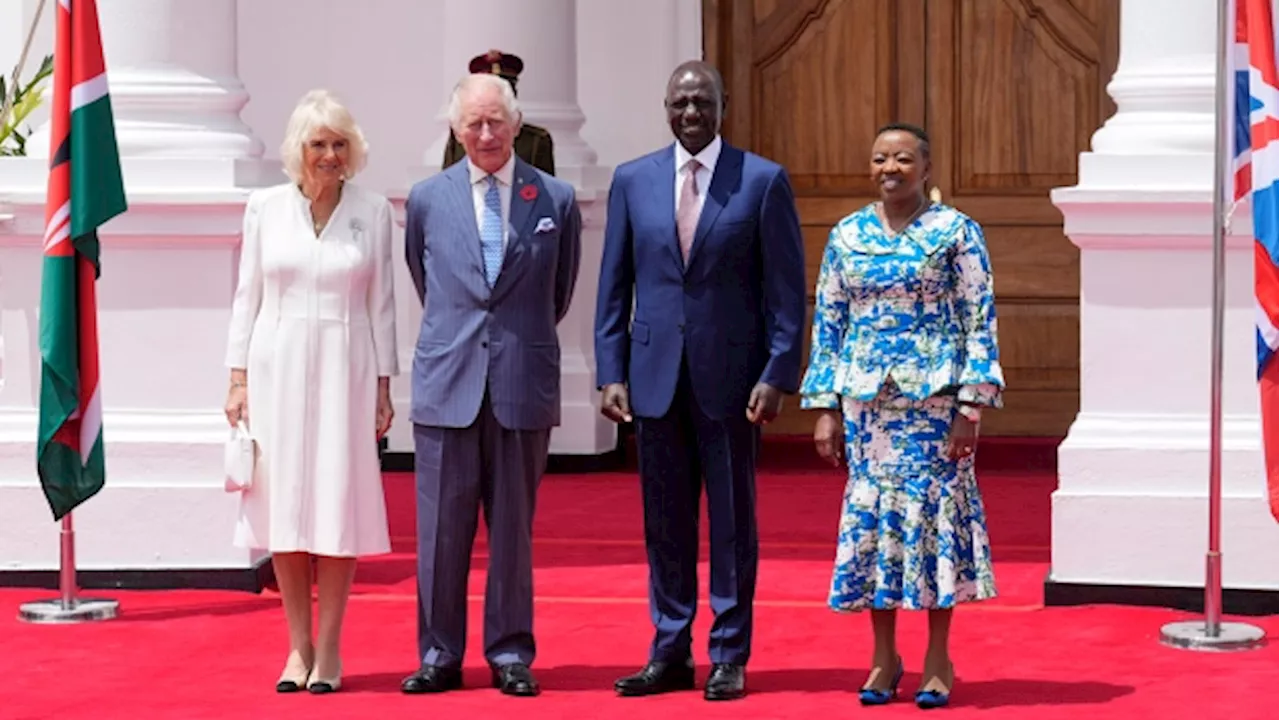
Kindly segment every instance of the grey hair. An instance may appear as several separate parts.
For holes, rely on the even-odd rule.
[[[288,122],[280,151],[285,173],[296,183],[301,181],[303,149],[313,133],[320,129],[328,129],[345,137],[349,146],[349,154],[345,172],[346,178],[350,179],[364,167],[367,159],[368,145],[361,130],[346,107],[329,91],[320,89],[307,92],[296,106]]]
[[[485,73],[476,73],[464,76],[457,84],[452,93],[448,107],[448,117],[450,126],[456,134],[461,130],[460,126],[464,98],[474,94],[486,88],[490,88],[499,93],[509,121],[518,125],[522,116],[515,93],[509,82],[498,76]]]

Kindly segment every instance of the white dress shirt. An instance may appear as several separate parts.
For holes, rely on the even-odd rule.
[[[717,134],[710,144],[695,156],[691,155],[677,140],[675,144],[675,152],[676,174],[674,188],[677,214],[679,210],[679,203],[682,186],[688,172],[685,166],[690,159],[695,159],[701,164],[695,176],[698,210],[700,216],[722,147],[721,137]]]
[[[509,224],[515,157],[514,151],[509,159],[494,175],[496,179],[500,196],[502,236],[502,253],[506,252],[509,240]],[[473,164],[467,159],[478,232],[482,230],[485,210],[485,196],[488,189],[487,178],[489,174]]]

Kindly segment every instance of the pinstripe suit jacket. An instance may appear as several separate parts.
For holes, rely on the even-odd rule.
[[[406,260],[424,310],[413,363],[411,421],[418,425],[463,428],[475,422],[486,389],[499,424],[511,430],[546,430],[560,423],[560,351],[556,326],[568,311],[579,268],[581,219],[572,186],[516,159],[509,217],[508,246],[501,273],[492,288],[486,280],[467,162],[460,162],[414,186],[406,202]]]

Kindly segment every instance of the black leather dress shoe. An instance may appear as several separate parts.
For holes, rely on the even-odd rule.
[[[424,665],[416,672],[403,680],[401,688],[403,693],[412,694],[440,693],[461,688],[462,684],[462,675],[460,669]]]
[[[723,664],[714,664],[707,681],[704,694],[705,700],[733,700],[743,698],[746,694],[745,679],[745,668],[739,665]]]
[[[540,687],[528,666],[520,663],[515,663],[492,668],[492,685],[506,695],[525,697],[537,696],[540,692]]]
[[[644,696],[682,690],[691,690],[694,686],[694,667],[688,663],[668,663],[652,660],[637,673],[620,679],[615,682],[615,691],[622,696]]]

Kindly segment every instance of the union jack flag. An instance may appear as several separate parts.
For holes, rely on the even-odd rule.
[[[1277,118],[1280,107],[1277,73],[1277,41],[1274,0],[1234,0],[1232,28],[1227,39],[1229,71],[1235,87],[1230,95],[1232,119],[1231,181],[1227,183],[1231,205],[1251,199],[1254,242],[1254,287],[1256,306],[1257,375],[1262,405],[1262,427],[1268,491],[1272,515],[1280,519],[1280,507],[1277,498],[1277,440],[1280,429],[1277,424],[1277,375],[1278,255],[1278,225],[1280,210],[1280,143]]]

